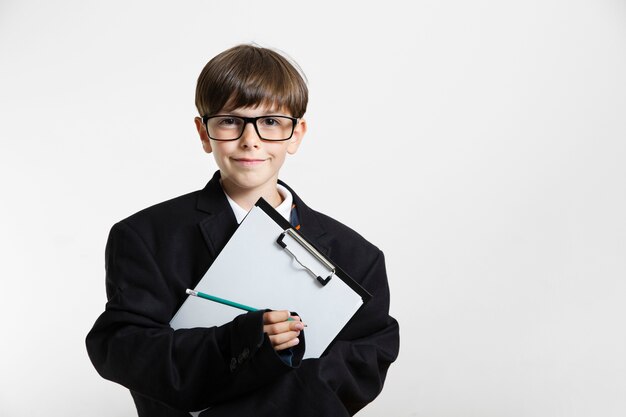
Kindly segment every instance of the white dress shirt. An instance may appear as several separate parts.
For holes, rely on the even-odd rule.
[[[274,208],[288,221],[290,221],[291,208],[293,201],[293,197],[291,193],[286,188],[279,184],[277,184],[277,190],[283,199],[282,203],[277,207]],[[238,224],[242,222],[248,212],[231,199],[225,191],[225,193],[228,201],[231,207],[236,218]]]

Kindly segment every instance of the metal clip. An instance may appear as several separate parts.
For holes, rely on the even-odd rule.
[[[298,264],[308,271],[310,275],[317,279],[322,285],[326,285],[335,274],[335,267],[327,260],[311,245],[292,229],[287,229],[277,238],[276,242],[295,259]],[[332,273],[325,278],[315,274],[312,270],[301,262],[292,251],[288,249],[286,244],[283,240],[286,233],[295,240],[330,271]]]

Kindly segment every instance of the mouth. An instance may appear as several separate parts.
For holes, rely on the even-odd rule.
[[[258,165],[266,161],[264,160],[266,159],[252,158],[233,158],[233,161],[244,166],[253,166]]]

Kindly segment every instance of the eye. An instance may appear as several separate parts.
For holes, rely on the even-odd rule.
[[[241,122],[238,118],[230,117],[222,117],[218,119],[218,125],[221,127],[229,127],[236,126],[241,124]]]
[[[263,127],[280,127],[283,123],[283,122],[280,118],[276,117],[267,117],[260,120]]]

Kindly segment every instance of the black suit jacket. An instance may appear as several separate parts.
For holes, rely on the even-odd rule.
[[[211,407],[201,416],[344,416],[353,414],[375,398],[381,390],[388,367],[397,357],[399,346],[398,323],[388,315],[389,297],[383,254],[355,232],[338,222],[307,207],[291,189],[301,225],[300,232],[374,296],[361,308],[320,358],[301,361],[302,347],[297,348],[294,366],[287,366],[275,352],[262,329],[262,311],[239,315],[233,322],[219,327],[172,330],[169,322],[186,297],[185,290],[195,286],[237,228],[236,220],[219,183],[218,171],[205,188],[146,209],[114,225],[110,233],[106,249],[106,288],[108,300],[105,310],[87,336],[87,350],[94,366],[103,377],[121,384],[130,389],[140,416],[189,416],[188,412]]]

